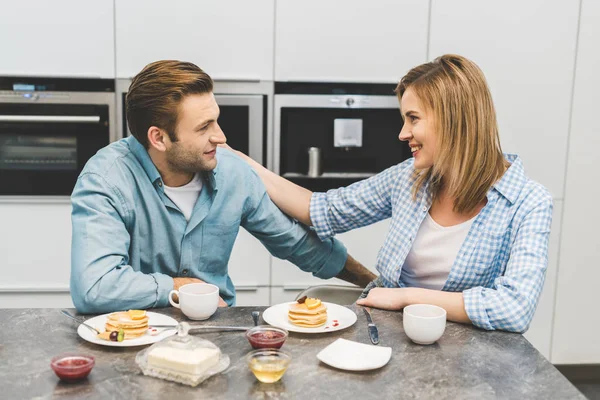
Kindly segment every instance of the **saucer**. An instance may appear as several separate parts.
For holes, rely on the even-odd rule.
[[[370,345],[347,340],[342,338],[339,338],[317,354],[317,358],[324,363],[329,365],[335,368],[352,371],[362,371],[380,368],[386,365],[390,360],[392,351],[391,347],[386,347]]]

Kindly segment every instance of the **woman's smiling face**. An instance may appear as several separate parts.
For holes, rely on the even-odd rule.
[[[421,102],[412,89],[409,87],[404,93],[401,99],[400,109],[404,119],[404,124],[399,136],[400,141],[407,141],[411,149],[414,159],[414,165],[416,169],[425,169],[433,166],[434,161],[437,150],[437,138],[434,131],[433,116],[422,106]]]

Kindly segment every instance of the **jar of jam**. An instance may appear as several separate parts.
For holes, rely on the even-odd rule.
[[[246,336],[249,342],[254,349],[269,348],[274,348],[278,349],[281,348],[288,336],[288,332],[284,329],[267,325],[260,325],[250,329],[246,332]]]

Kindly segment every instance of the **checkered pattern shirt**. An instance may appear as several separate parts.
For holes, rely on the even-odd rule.
[[[463,292],[466,313],[474,325],[489,330],[499,329],[518,332],[526,331],[532,319],[543,284],[548,261],[548,247],[553,205],[551,195],[543,186],[527,178],[520,158],[515,155],[504,155],[511,164],[500,180],[487,192],[487,204],[476,217],[470,230],[458,253],[442,291]],[[346,187],[313,194],[310,206],[311,220],[319,237],[323,239],[391,217],[390,229],[378,254],[376,267],[380,274],[378,281],[386,287],[405,287],[402,277],[402,268],[415,236],[431,205],[431,195],[426,184],[419,190],[415,201],[412,196],[412,187],[415,181],[413,158],[369,178]]]

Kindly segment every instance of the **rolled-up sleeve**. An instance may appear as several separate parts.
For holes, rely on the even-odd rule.
[[[347,250],[342,243],[332,238],[322,241],[317,236],[313,230],[283,214],[271,200],[258,176],[252,171],[252,175],[246,183],[251,186],[241,225],[261,242],[273,256],[290,261],[304,271],[311,273],[315,276],[324,279],[328,279],[337,276],[343,268],[347,258]]]
[[[493,330],[497,329],[522,333],[528,329],[536,309],[537,303],[543,287],[548,261],[548,246],[552,220],[552,198],[546,192],[544,198],[533,207],[523,219],[518,229],[510,253],[510,257],[504,275],[500,276],[495,279],[493,288],[475,287],[464,291],[463,296],[466,312],[474,325],[487,330]]]
[[[387,169],[372,177],[343,188],[329,190],[325,193],[313,193],[310,204],[310,218],[316,233],[323,240],[347,231],[369,225],[392,216],[392,206],[391,195],[394,182],[398,175],[398,169],[402,167],[402,163]]]
[[[88,172],[79,178],[72,195],[72,238],[70,290],[73,302],[78,311],[84,313],[97,313],[128,309],[144,309],[152,307],[163,307],[168,305],[168,293],[173,287],[173,280],[170,276],[160,273],[146,274],[135,270],[128,264],[129,258],[130,235],[127,230],[125,221],[128,211],[119,191],[113,187],[102,177]]]

